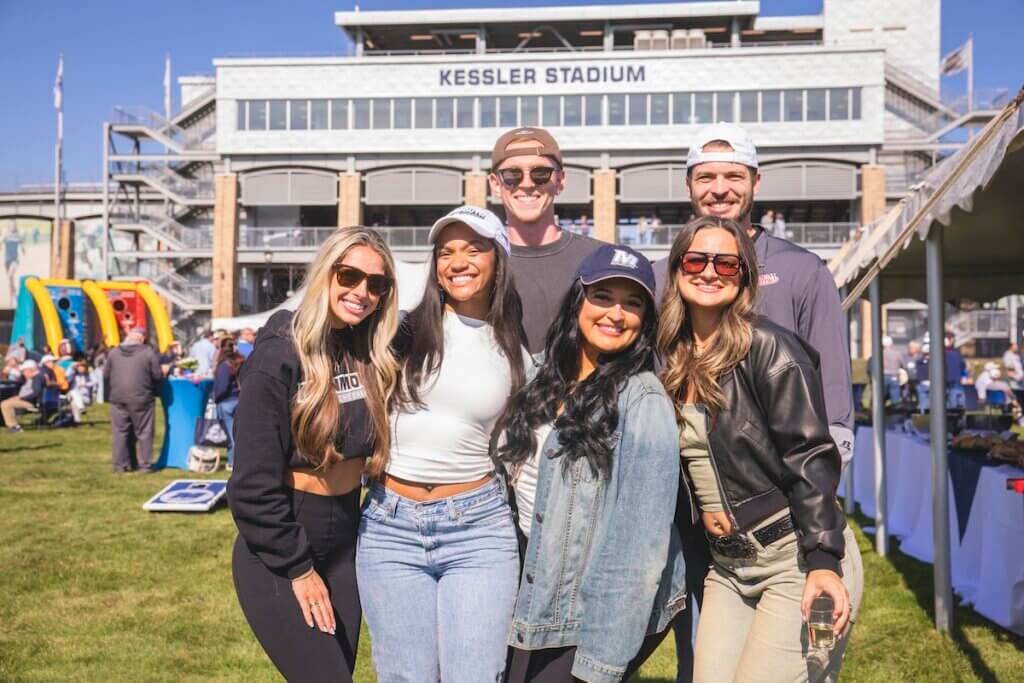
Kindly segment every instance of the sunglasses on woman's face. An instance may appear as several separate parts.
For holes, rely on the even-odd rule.
[[[504,185],[509,189],[513,189],[519,186],[522,182],[525,176],[522,168],[512,168],[500,169],[497,173]],[[529,169],[529,175],[531,180],[535,186],[541,186],[547,184],[551,180],[556,168],[549,166],[541,166]]]
[[[366,279],[367,285],[367,290],[369,294],[379,297],[384,295],[391,289],[393,282],[390,277],[380,274],[368,274],[362,270],[352,266],[337,264],[333,268],[336,279],[339,286],[350,289],[357,287]]]
[[[688,251],[683,254],[680,265],[684,273],[694,275],[704,272],[709,262],[713,263],[714,270],[720,277],[732,277],[738,275],[742,269],[742,262],[739,256],[731,254],[721,254],[693,251]]]

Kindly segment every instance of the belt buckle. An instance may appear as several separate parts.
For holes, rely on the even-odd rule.
[[[744,535],[735,533],[728,536],[718,537],[708,534],[709,540],[712,547],[715,551],[724,556],[735,559],[752,559],[756,557],[757,551],[753,543]]]

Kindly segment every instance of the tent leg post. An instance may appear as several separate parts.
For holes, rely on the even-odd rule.
[[[871,324],[871,344],[872,352],[870,363],[872,398],[872,413],[875,497],[875,548],[879,556],[884,557],[888,556],[887,513],[886,476],[885,457],[885,390],[883,373],[880,284],[877,277],[870,282],[869,289]]]
[[[935,226],[929,233],[926,243],[926,275],[929,335],[931,350],[929,362],[930,396],[930,441],[932,457],[932,477],[935,614],[936,629],[948,633],[952,628],[953,605],[950,564],[950,536],[948,486],[948,455],[946,446],[947,426],[945,379],[946,375],[944,347],[943,234],[941,227]]]

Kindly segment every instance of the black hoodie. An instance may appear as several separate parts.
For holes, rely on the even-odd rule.
[[[272,316],[258,334],[253,352],[243,365],[239,377],[241,389],[234,424],[235,464],[228,486],[228,501],[240,534],[251,551],[273,572],[293,578],[306,573],[312,566],[312,556],[306,532],[296,520],[291,504],[291,492],[286,483],[287,470],[294,468],[308,468],[312,465],[295,451],[291,430],[291,406],[302,378],[300,362],[291,338],[291,311],[280,311]],[[342,404],[342,423],[339,427],[335,447],[345,459],[372,455],[373,437],[363,391],[354,372],[349,372],[350,362],[344,350],[334,378],[338,399]],[[349,348],[340,332],[338,348]]]

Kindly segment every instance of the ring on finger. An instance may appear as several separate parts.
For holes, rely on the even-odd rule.
[[[309,607],[313,608],[318,606],[319,604],[319,602],[315,602],[315,601],[309,603]]]

